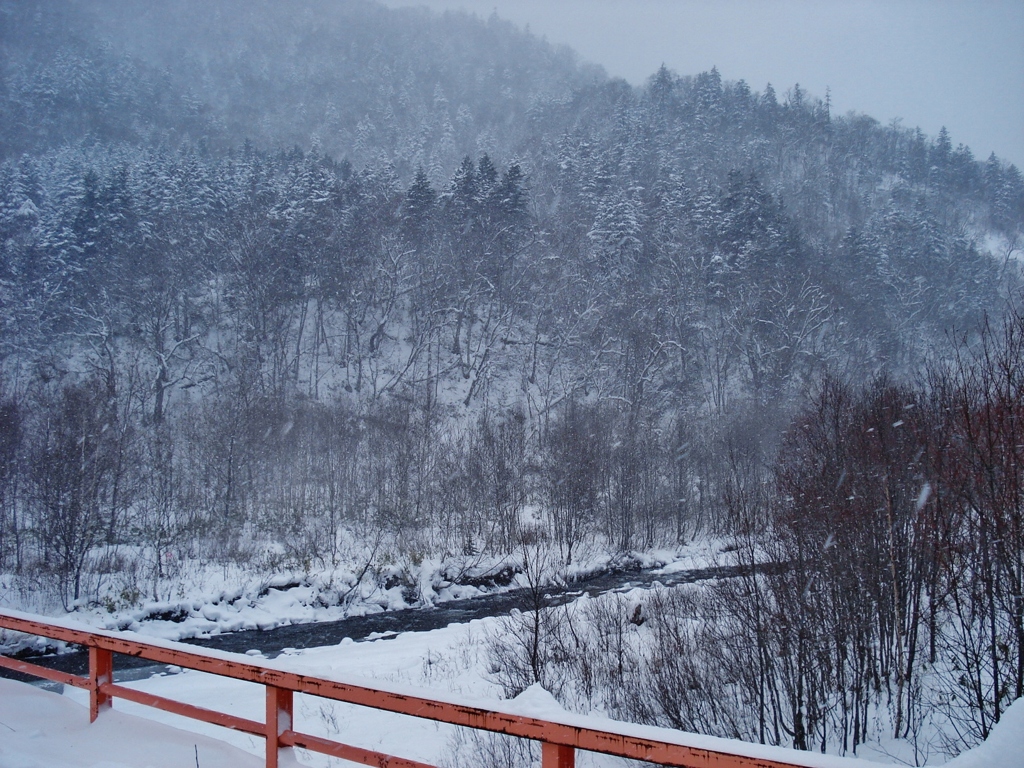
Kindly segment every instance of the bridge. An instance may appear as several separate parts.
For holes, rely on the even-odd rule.
[[[517,713],[511,702],[497,702],[487,708],[429,691],[319,677],[288,671],[287,660],[260,660],[242,655],[195,648],[187,644],[140,638],[134,634],[98,630],[67,619],[54,619],[0,609],[0,628],[81,645],[89,651],[89,675],[82,676],[52,669],[24,660],[0,656],[0,667],[89,691],[89,721],[94,721],[110,708],[115,697],[265,738],[266,768],[277,768],[282,749],[297,747],[361,764],[383,768],[433,768],[427,764],[342,743],[297,730],[294,714],[294,695],[298,693],[474,729],[534,740],[541,744],[542,768],[574,768],[577,749],[683,768],[862,768],[875,764],[865,761],[778,748],[568,713],[553,720]],[[265,689],[265,719],[261,722],[151,694],[114,683],[114,663],[117,653],[262,685]]]

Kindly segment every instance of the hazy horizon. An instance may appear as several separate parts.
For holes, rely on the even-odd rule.
[[[835,114],[866,113],[886,125],[894,119],[934,137],[945,125],[955,145],[965,143],[981,161],[992,152],[1024,168],[1024,3],[1008,0],[971,4],[946,0],[859,0],[841,3],[818,3],[806,0],[699,2],[695,0],[643,0],[627,3],[616,0],[383,0],[388,6],[425,6],[437,11],[464,9],[485,18],[493,12],[557,44],[569,45],[586,61],[602,65],[609,74],[639,86],[663,64],[682,75],[693,74],[716,67],[726,80],[744,80],[757,91],[770,82],[780,95],[798,83],[813,96],[824,98],[829,88]]]

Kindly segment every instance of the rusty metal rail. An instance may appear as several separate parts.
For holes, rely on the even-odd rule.
[[[0,667],[88,690],[90,698],[90,721],[94,721],[115,697],[266,738],[266,768],[277,768],[281,748],[297,747],[379,768],[433,768],[425,764],[356,747],[294,730],[293,693],[300,693],[406,715],[539,741],[542,748],[542,768],[573,768],[577,749],[687,768],[793,768],[821,765],[864,765],[859,761],[778,749],[786,758],[766,759],[754,753],[766,748],[672,731],[572,716],[560,722],[359,685],[299,674],[241,655],[199,650],[185,644],[144,641],[118,633],[96,630],[65,621],[55,621],[17,612],[0,610],[0,627],[88,647],[89,677],[52,670],[34,663],[0,656]],[[266,689],[266,717],[259,722],[123,687],[113,682],[113,653],[122,654],[264,685]],[[651,738],[652,731],[664,738]],[[726,751],[734,745],[738,753]]]

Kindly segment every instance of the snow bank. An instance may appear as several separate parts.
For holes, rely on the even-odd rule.
[[[986,741],[974,748],[956,757],[947,764],[948,768],[1005,768],[1024,767],[1024,698],[1017,700],[1003,715],[999,723],[995,725]]]
[[[6,768],[175,768],[199,764],[204,768],[256,768],[265,764],[262,759],[219,740],[116,711],[106,712],[94,724],[90,724],[86,708],[68,698],[21,683],[0,678],[0,764]]]
[[[534,683],[513,699],[507,704],[506,708],[524,716],[542,719],[551,719],[564,715],[566,711],[550,692],[543,688],[540,683]]]

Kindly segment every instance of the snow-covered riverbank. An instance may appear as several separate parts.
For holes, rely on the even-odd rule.
[[[598,552],[570,567],[556,567],[548,563],[532,575],[524,573],[521,554],[504,558],[461,557],[376,568],[343,567],[319,570],[287,571],[265,574],[240,569],[190,568],[173,590],[180,596],[175,599],[140,601],[130,605],[119,604],[112,594],[78,605],[73,613],[76,620],[104,629],[133,631],[168,640],[180,640],[248,630],[266,630],[289,625],[337,621],[344,618],[439,605],[453,601],[528,587],[538,573],[543,583],[555,586],[614,570],[652,569],[667,576],[682,570],[732,564],[732,558],[723,541],[704,540],[679,549],[613,555]],[[0,593],[0,606],[54,615],[64,614],[61,609],[18,599],[14,590]],[[0,631],[0,647],[7,652],[20,650],[24,642]]]

